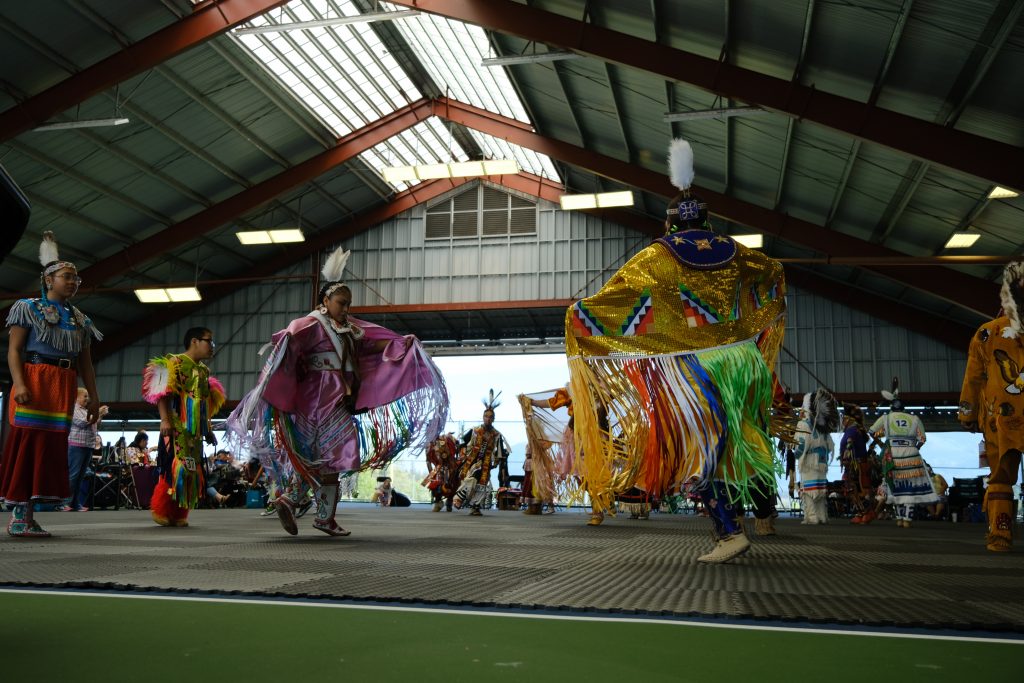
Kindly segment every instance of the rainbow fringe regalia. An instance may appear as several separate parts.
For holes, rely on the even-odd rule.
[[[158,457],[164,489],[159,484],[152,505],[155,518],[175,520],[187,516],[187,510],[197,506],[203,493],[202,442],[212,432],[211,419],[222,407],[226,399],[224,388],[218,380],[210,375],[209,368],[201,362],[195,361],[185,354],[169,354],[150,360],[144,371],[143,386],[143,399],[155,405],[164,397],[170,397],[170,417],[175,436],[171,449],[160,439]],[[170,500],[165,500],[165,491]]]
[[[575,452],[573,430],[572,402],[566,389],[560,389],[525,394],[518,397],[523,414],[532,461],[531,490],[524,490],[523,495],[548,503],[558,500],[571,500],[579,497],[579,478],[574,476]],[[531,401],[537,401],[545,405],[536,406]]]
[[[441,372],[414,336],[402,336],[380,326],[349,317],[347,341],[331,331],[330,321],[315,311],[273,335],[257,385],[241,401],[225,423],[228,434],[239,446],[260,458],[269,472],[277,472],[282,484],[320,486],[321,475],[339,473],[343,476],[370,469],[383,469],[403,452],[424,450],[441,431],[448,418],[448,395]]]
[[[774,453],[768,432],[774,385],[772,369],[782,343],[785,318],[785,286],[782,265],[759,252],[705,230],[690,230],[666,235],[634,256],[595,294],[569,307],[566,318],[566,344],[574,409],[576,455],[575,470],[598,509],[609,509],[615,494],[636,486],[656,496],[683,486],[723,485],[735,501],[750,503],[749,487],[772,481],[775,475]]]

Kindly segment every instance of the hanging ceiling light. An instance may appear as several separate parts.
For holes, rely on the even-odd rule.
[[[481,62],[481,67],[492,67],[557,61],[582,58],[583,56],[574,52],[555,50],[546,52],[485,58]]]
[[[743,235],[731,235],[732,239],[738,243],[742,244],[747,247],[753,249],[758,249],[763,247],[763,235],[759,234],[745,234]]]
[[[633,191],[617,191],[594,194],[566,195],[560,196],[559,200],[562,211],[625,206],[632,206],[634,202]]]
[[[669,112],[664,114],[663,121],[669,122],[713,118],[725,118],[769,113],[768,111],[758,107],[734,107],[730,108],[720,108],[675,112]]]
[[[415,10],[401,10],[397,11],[374,12],[350,16],[299,22],[292,22],[280,24],[269,24],[235,29],[233,33],[238,35],[276,33],[321,27],[394,20],[418,16],[422,12]]]
[[[126,124],[130,122],[129,118],[117,117],[119,118],[93,119],[49,123],[31,129],[35,132],[88,128],[118,126]]]
[[[979,232],[973,231],[954,232],[945,245],[946,249],[958,249],[971,247],[981,236]]]
[[[995,186],[988,195],[988,199],[1000,199],[1013,198],[1019,196],[1019,193],[1011,189],[999,186]]]
[[[250,231],[242,231],[234,233],[242,245],[257,245],[268,244],[301,242],[305,241],[304,234],[300,228],[288,228],[286,229],[281,229]]]
[[[519,165],[515,159],[499,159],[495,160],[472,161],[388,167],[382,168],[382,174],[385,180],[390,183],[406,182],[455,177],[468,177],[502,175],[512,175],[519,172]]]
[[[145,288],[135,289],[134,292],[138,299],[142,303],[163,303],[180,302],[201,301],[202,297],[197,287],[174,287],[172,288]]]

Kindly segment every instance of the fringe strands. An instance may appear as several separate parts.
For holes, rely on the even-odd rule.
[[[575,357],[569,359],[576,425],[576,470],[583,479],[582,485],[599,509],[610,509],[615,494],[636,486],[656,494],[688,485],[699,486],[722,479],[743,503],[751,503],[748,486],[758,487],[775,475],[774,451],[768,433],[773,384],[771,372],[754,339],[692,353],[637,357]]]
[[[184,458],[175,456],[172,467],[172,485],[170,494],[179,507],[189,509],[197,507],[204,487],[201,464],[192,459],[192,470],[187,467]]]

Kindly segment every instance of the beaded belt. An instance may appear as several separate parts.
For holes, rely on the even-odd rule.
[[[305,357],[306,366],[311,370],[318,371],[340,371],[344,369],[341,366],[341,361],[336,352],[322,352],[310,354]]]
[[[75,359],[50,357],[42,355],[36,352],[31,352],[26,355],[26,362],[30,364],[47,364],[67,369],[71,369],[75,368]]]

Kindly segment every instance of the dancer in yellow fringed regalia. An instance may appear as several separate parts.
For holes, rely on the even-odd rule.
[[[634,256],[594,295],[578,302],[566,312],[566,343],[574,405],[576,453],[587,453],[575,463],[587,490],[600,508],[608,509],[615,494],[636,485],[648,492],[662,492],[686,485],[700,492],[715,523],[718,540],[714,550],[698,559],[707,562],[726,562],[750,548],[737,518],[740,503],[751,503],[750,491],[773,482],[775,466],[768,428],[774,388],[773,367],[782,342],[785,315],[784,276],[780,263],[709,229],[706,204],[689,192],[693,177],[692,150],[686,141],[674,140],[669,155],[672,182],[680,191],[667,208],[666,235]],[[598,421],[601,413],[607,413],[607,428]]]
[[[1005,267],[1001,291],[1002,314],[979,327],[970,344],[960,400],[959,421],[973,432],[981,430],[991,471],[984,504],[988,525],[986,548],[992,552],[1009,552],[1012,547],[1014,522],[1016,513],[1013,497],[1013,486],[1017,482],[1024,446],[1024,262],[1013,262]]]

